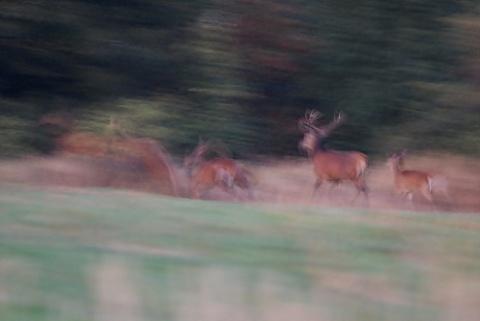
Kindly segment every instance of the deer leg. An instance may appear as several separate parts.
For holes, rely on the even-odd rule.
[[[340,181],[331,181],[330,184],[331,182],[331,186],[329,192],[329,197],[330,197],[334,189],[338,187],[340,185]]]
[[[204,194],[205,190],[199,186],[193,186],[191,189],[191,197],[195,199],[200,199],[203,194]]]
[[[334,189],[338,190],[340,188],[341,180],[331,180],[329,181],[330,185],[330,188],[328,194],[328,199],[331,205],[333,201],[334,203],[339,201],[336,198],[332,197],[333,193]],[[341,199],[342,203],[345,200],[343,196],[344,196],[343,193],[336,193],[338,199],[342,198]]]
[[[256,197],[252,189],[252,186],[246,185],[239,185],[242,191],[243,191],[247,194],[246,195],[247,200],[255,200],[256,198]]]
[[[351,202],[352,205],[356,200],[361,192],[364,194],[367,204],[368,207],[369,205],[368,189],[365,183],[361,180],[355,180],[353,182],[356,188],[357,192],[354,198]]]
[[[223,169],[220,169],[216,172],[215,179],[216,184],[222,188],[224,192],[234,196],[235,200],[237,200],[238,202],[239,196],[237,191],[235,188],[236,186],[235,177]]]
[[[413,193],[411,192],[407,192],[405,195],[405,196],[408,200],[409,206],[411,210],[414,210],[413,197]]]
[[[421,188],[421,192],[425,199],[427,199],[430,203],[433,209],[436,210],[436,207],[434,202],[433,197],[431,193],[430,186],[426,185],[425,186]]]
[[[204,197],[205,193],[206,193],[215,186],[211,185],[212,184],[205,184],[193,181],[190,187],[191,195],[191,197],[195,199],[200,199]]]
[[[313,199],[315,196],[316,192],[321,185],[322,184],[322,180],[321,179],[317,179],[315,182],[313,192],[311,198]]]
[[[238,195],[237,188],[236,190],[235,185],[229,185],[229,183],[225,181],[221,180],[223,181],[217,181],[216,187],[218,187],[222,189],[222,191],[226,193],[227,195],[232,196],[236,200],[234,201],[238,201],[239,196]]]
[[[421,191],[423,196],[431,203],[433,203],[433,197],[431,193],[429,193],[431,192],[425,189],[422,189]]]

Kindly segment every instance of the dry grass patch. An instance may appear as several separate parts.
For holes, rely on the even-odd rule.
[[[345,182],[334,188],[327,182],[320,187],[315,198],[311,198],[315,179],[312,164],[307,158],[269,158],[260,162],[246,164],[255,177],[257,202],[285,204],[306,204],[322,206],[349,206],[388,209],[411,209],[406,200],[393,195],[393,178],[383,159],[372,160],[366,175],[367,184],[370,190],[369,205],[361,195],[352,205],[350,201],[356,196],[356,190],[349,182]],[[0,163],[0,180],[4,182],[12,182],[47,186],[102,187],[137,190],[158,193],[162,193],[162,188],[139,163],[131,160],[117,160],[105,158],[56,156],[49,158],[36,157],[20,160]],[[442,195],[436,195],[437,210],[455,212],[480,212],[480,162],[474,159],[453,155],[428,154],[420,156],[407,156],[405,167],[409,169],[415,169],[442,173],[448,181],[450,200]],[[182,168],[177,165],[174,169],[178,176],[181,195],[188,195],[188,180]],[[215,189],[206,194],[207,199],[215,200],[238,201],[220,189]],[[420,211],[430,211],[432,206],[419,195],[414,195],[414,209]]]

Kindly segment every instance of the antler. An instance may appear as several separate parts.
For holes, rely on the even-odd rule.
[[[313,109],[309,110],[308,108],[305,113],[305,117],[299,120],[299,124],[298,122],[299,127],[302,131],[306,131],[311,130],[316,131],[317,129],[314,124],[322,115],[321,113]]]
[[[322,135],[327,136],[335,129],[346,120],[346,114],[340,111],[341,112],[336,112],[333,119],[331,123],[320,128],[319,129],[322,133]]]
[[[305,120],[308,124],[312,125],[316,122],[315,121],[319,119],[322,115],[319,111],[311,109],[312,110],[307,110],[305,114]]]
[[[337,112],[334,116],[333,120],[328,124],[324,126],[315,126],[315,122],[323,115],[321,113],[315,110],[307,110],[305,114],[305,118],[299,120],[299,126],[301,130],[306,131],[313,131],[320,135],[325,137],[329,135],[336,128],[342,123],[346,120],[346,114],[342,112]]]

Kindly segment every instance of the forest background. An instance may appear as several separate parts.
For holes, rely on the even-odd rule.
[[[42,115],[53,112],[67,112],[77,120],[77,129],[102,134],[112,115],[130,135],[158,139],[173,155],[183,155],[191,150],[200,137],[221,140],[241,159],[257,155],[299,155],[297,144],[301,134],[296,124],[307,108],[315,108],[322,112],[328,122],[336,111],[342,110],[348,114],[348,121],[328,140],[331,148],[362,150],[370,155],[380,155],[401,148],[420,151],[444,151],[474,156],[480,155],[480,5],[478,1],[384,0],[345,1],[341,0],[183,0],[169,1],[147,0],[100,1],[62,0],[15,1],[0,2],[0,157],[7,158],[52,151],[52,139],[38,121]]]

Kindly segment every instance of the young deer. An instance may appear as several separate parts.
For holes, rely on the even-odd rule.
[[[368,203],[368,189],[364,180],[364,174],[368,166],[368,156],[358,151],[345,151],[329,150],[325,148],[324,143],[325,140],[335,128],[345,121],[346,117],[344,113],[337,113],[334,117],[333,121],[327,125],[319,127],[314,124],[321,115],[318,111],[307,111],[304,118],[299,120],[299,127],[304,133],[304,139],[299,143],[299,147],[307,151],[313,163],[316,180],[312,197],[313,197],[323,181],[328,181],[338,185],[342,181],[351,181],[358,191],[353,201],[354,202],[360,193],[364,194]]]
[[[393,173],[395,193],[405,196],[408,198],[411,208],[413,208],[413,194],[419,192],[431,205],[435,209],[436,207],[432,193],[434,189],[441,191],[448,199],[448,195],[445,178],[443,176],[430,172],[415,170],[407,170],[403,168],[403,159],[405,155],[405,150],[404,150],[390,154],[387,159],[387,163]]]
[[[251,190],[251,176],[246,167],[238,161],[225,157],[219,157],[207,160],[203,157],[210,149],[210,144],[200,141],[192,153],[184,159],[184,166],[190,179],[190,193],[193,198],[200,198],[207,192],[217,186],[229,194],[233,194],[236,199],[239,195],[235,189],[237,187],[247,192],[249,200],[253,198]]]

